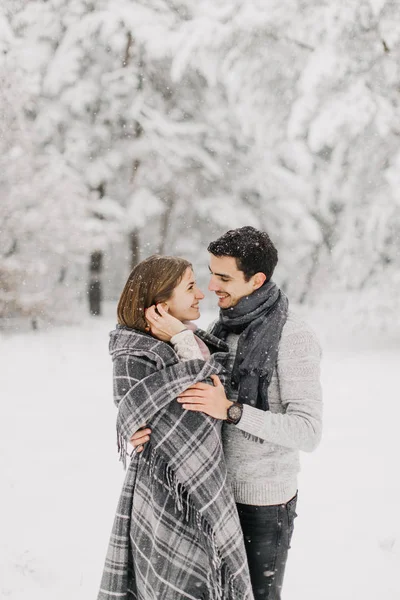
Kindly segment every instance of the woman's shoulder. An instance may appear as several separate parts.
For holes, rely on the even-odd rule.
[[[117,325],[116,329],[110,332],[109,351],[112,357],[124,355],[139,356],[142,358],[146,357],[153,362],[165,364],[176,361],[176,354],[170,345],[153,337],[149,334],[140,331],[135,329]]]
[[[217,352],[228,352],[229,350],[228,345],[224,341],[212,334],[208,331],[205,331],[201,329],[196,329],[195,334],[198,337],[211,349],[212,353]]]
[[[196,324],[192,322],[188,321],[183,321],[184,325],[193,332],[196,337],[213,353],[218,352],[228,352],[229,349],[226,343],[211,333],[212,329],[211,327],[205,330],[198,328]]]

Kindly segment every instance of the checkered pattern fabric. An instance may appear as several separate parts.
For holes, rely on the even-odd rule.
[[[177,395],[192,384],[218,374],[223,380],[224,370],[221,364],[227,357],[225,343],[203,332],[202,339],[215,346],[216,352],[209,361],[195,360],[180,362],[172,347],[149,336],[126,328],[119,328],[111,334],[110,347],[114,365],[114,398],[118,408],[117,427],[123,456],[127,439],[142,426],[147,425],[152,429],[151,441],[146,444],[143,453],[132,455],[118,505],[106,559],[98,600],[124,599],[129,600],[253,600],[243,539],[235,503],[230,488],[226,483],[227,476],[220,435],[221,422],[199,412],[185,411],[176,400]]]

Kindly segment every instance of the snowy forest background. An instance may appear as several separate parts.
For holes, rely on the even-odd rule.
[[[324,434],[316,453],[301,455],[298,511],[283,597],[305,600],[398,600],[400,592],[399,434],[398,372],[400,360],[400,1],[392,0],[0,0],[0,468],[2,487],[0,519],[0,600],[85,600],[96,597],[123,473],[116,452],[111,360],[108,354],[108,333],[115,325],[115,304],[131,266],[153,252],[181,255],[192,260],[201,289],[207,287],[207,243],[229,228],[249,224],[267,230],[278,247],[280,258],[275,278],[317,332],[323,351]],[[99,318],[89,315],[88,291],[101,284],[105,301]],[[206,326],[215,315],[215,301],[209,293],[203,303],[200,326]]]
[[[86,310],[90,265],[99,271],[106,299],[116,299],[131,265],[153,252],[181,255],[193,260],[200,283],[206,282],[208,241],[229,228],[250,224],[268,231],[279,248],[280,261],[276,279],[294,301],[310,305],[352,307],[362,325],[372,312],[375,322],[399,326],[400,252],[400,3],[387,0],[349,0],[330,3],[317,0],[201,0],[3,0],[0,10],[0,323],[23,316],[33,320],[68,320],[76,306]]]

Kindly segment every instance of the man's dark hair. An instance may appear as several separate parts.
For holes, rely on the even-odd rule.
[[[230,256],[236,258],[237,268],[243,272],[246,282],[256,273],[260,272],[264,273],[269,281],[273,273],[278,260],[278,252],[267,233],[256,229],[250,226],[246,226],[241,228],[230,230],[216,240],[210,243],[208,247],[208,251],[215,256],[219,257],[226,256]]]

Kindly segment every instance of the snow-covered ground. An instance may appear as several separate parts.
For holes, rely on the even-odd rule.
[[[19,600],[88,600],[96,597],[111,525],[123,475],[115,447],[115,413],[111,390],[111,364],[107,350],[108,331],[113,327],[113,317],[111,313],[101,318],[86,319],[83,325],[0,337],[1,370],[0,375],[1,410],[0,423],[1,510],[0,515],[0,598]],[[400,398],[397,379],[400,363],[400,349],[388,344],[357,344],[356,340],[339,342],[340,336],[324,348],[323,379],[325,406],[325,431],[323,441],[316,452],[302,457],[298,512],[284,590],[284,600],[398,600],[400,593],[399,567],[400,563],[399,458]]]

